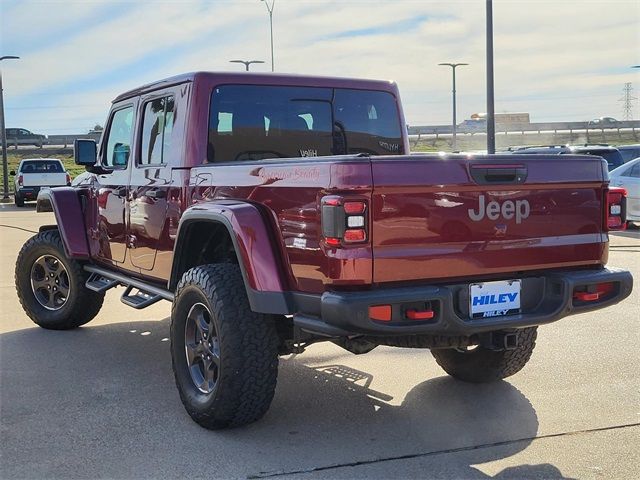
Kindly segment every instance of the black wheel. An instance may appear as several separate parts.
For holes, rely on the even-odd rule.
[[[242,276],[237,265],[227,264],[212,264],[193,268],[184,274],[177,288],[171,316],[171,349],[173,370],[180,397],[189,415],[200,425],[209,429],[217,429],[241,426],[258,420],[267,412],[273,397],[277,380],[278,358],[278,339],[274,317],[251,312]]]
[[[16,193],[15,192],[14,199],[15,206],[19,207],[23,207],[24,205],[24,200],[20,194]]]
[[[58,330],[71,329],[87,323],[95,317],[102,306],[104,295],[85,288],[88,275],[77,261],[66,257],[58,230],[48,230],[37,234],[26,242],[18,256],[15,272],[15,281],[17,293],[24,310],[35,323],[44,328]]]
[[[484,348],[479,346],[467,349],[435,349],[431,351],[437,363],[450,375],[460,380],[475,383],[482,383],[500,380],[508,377],[520,371],[530,359],[534,348],[537,335],[537,326],[518,330],[516,349],[496,351]]]

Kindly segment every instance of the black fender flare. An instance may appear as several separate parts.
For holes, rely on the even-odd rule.
[[[57,187],[55,188],[42,188],[38,194],[36,208],[36,212],[53,212],[55,216],[57,224],[66,253],[69,258],[80,259],[88,259],[90,256],[89,246],[87,238],[87,232],[83,210],[78,190],[72,187]]]
[[[174,247],[172,268],[168,286],[169,291],[174,291],[184,271],[184,257],[180,254],[188,247],[187,243],[189,226],[195,223],[208,222],[220,224],[226,228],[234,247],[252,310],[259,313],[280,314],[294,313],[295,308],[292,294],[287,289],[282,273],[282,264],[277,254],[277,247],[272,241],[272,236],[263,217],[257,207],[247,202],[223,200],[203,203],[191,207],[182,214]]]

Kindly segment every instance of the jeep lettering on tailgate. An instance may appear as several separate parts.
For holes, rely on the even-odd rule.
[[[517,201],[507,200],[501,204],[494,200],[485,205],[486,202],[484,193],[479,196],[479,204],[477,212],[472,209],[468,209],[469,218],[473,221],[481,221],[486,215],[489,220],[498,220],[501,216],[506,220],[513,219],[515,215],[516,224],[520,224],[522,220],[528,218],[530,213],[530,203],[526,200],[515,200]]]

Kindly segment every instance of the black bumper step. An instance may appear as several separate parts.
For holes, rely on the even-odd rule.
[[[129,285],[121,297],[121,301],[125,304],[136,309],[143,309],[163,299],[163,297],[159,295],[150,293],[133,286]]]

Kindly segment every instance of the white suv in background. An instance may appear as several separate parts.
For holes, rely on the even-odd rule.
[[[20,162],[17,172],[13,171],[9,173],[15,176],[14,184],[15,188],[15,205],[19,207],[23,206],[25,201],[30,200],[36,200],[40,189],[44,187],[66,186],[71,184],[71,177],[65,169],[63,164],[59,159],[51,158],[36,158],[32,159],[25,159]]]
[[[640,157],[626,163],[619,167],[609,172],[610,181],[610,185],[627,189],[627,198],[626,217],[628,222],[640,222]]]

